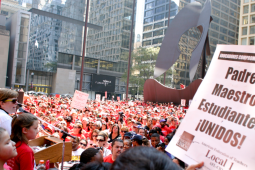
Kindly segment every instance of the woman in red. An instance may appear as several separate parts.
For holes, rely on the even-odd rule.
[[[79,137],[81,139],[85,139],[85,137],[82,133],[82,124],[78,123],[76,123],[73,127],[73,129],[71,135],[74,136]]]
[[[32,149],[28,146],[28,141],[34,139],[35,139],[36,136],[38,132],[38,125],[39,123],[37,117],[31,114],[25,113],[23,113],[18,116],[14,117],[12,121],[12,127],[11,140],[15,142],[16,142],[16,146],[18,155],[12,159],[8,160],[8,165],[14,170],[34,170],[35,164],[34,157],[34,153]]]

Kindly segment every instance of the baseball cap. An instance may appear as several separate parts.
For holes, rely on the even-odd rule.
[[[142,141],[142,136],[140,135],[134,135],[132,139],[131,137],[131,140],[138,140]]]
[[[166,122],[166,120],[165,119],[161,119],[160,122],[161,123],[162,122]]]
[[[124,134],[124,137],[128,137],[132,138],[133,135],[131,134],[133,133],[127,132]]]

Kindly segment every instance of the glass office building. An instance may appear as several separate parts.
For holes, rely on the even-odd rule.
[[[211,15],[213,19],[210,26],[209,31],[209,38],[211,54],[210,56],[207,56],[207,68],[208,68],[217,44],[237,44],[238,36],[239,13],[240,9],[239,6],[241,1],[233,0],[212,0],[212,13]],[[160,47],[166,32],[168,26],[168,22],[169,0],[146,0],[145,6],[143,34],[143,47],[149,47],[158,46]],[[190,84],[189,71],[189,66],[191,54],[193,50],[196,46],[199,41],[201,34],[197,28],[192,28],[184,33],[181,38],[179,42],[179,47],[182,54],[179,57],[176,63],[167,71],[166,78],[166,85],[173,88],[180,88],[180,82],[187,86]],[[182,0],[178,1],[171,1],[170,22],[178,12],[180,10],[187,4],[193,2],[189,0]],[[201,60],[200,62],[196,74],[193,80],[201,77]],[[160,76],[158,81],[163,82],[163,76]],[[198,0],[203,6],[205,0]]]

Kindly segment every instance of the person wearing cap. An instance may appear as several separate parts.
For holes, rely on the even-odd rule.
[[[133,136],[134,135],[130,132],[126,132],[124,135],[124,139],[131,139]]]
[[[166,126],[166,120],[165,119],[161,119],[160,121],[161,131],[164,136],[168,136],[166,135],[172,132],[172,130]]]
[[[4,88],[0,88],[0,127],[1,127],[7,130],[8,133],[11,134],[11,126],[12,118],[8,115],[16,112],[16,109],[18,102],[17,103],[18,92],[16,92],[16,91]]]
[[[133,147],[140,146],[142,146],[142,136],[140,135],[135,135],[135,137],[134,135],[132,139],[131,139]]]

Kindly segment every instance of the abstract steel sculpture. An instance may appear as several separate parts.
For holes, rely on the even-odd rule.
[[[210,22],[211,8],[211,1],[207,0],[204,5],[203,10],[201,3],[195,2],[188,4],[177,14],[167,30],[165,37],[162,43],[160,51],[157,59],[155,68],[154,73],[154,78],[158,77],[164,73],[176,62],[178,58],[181,53],[178,44],[181,37],[185,32],[191,28],[196,27],[201,31],[201,37],[199,42],[193,51],[190,61],[190,72],[189,70],[190,78],[191,82],[196,72],[197,68],[201,55],[202,50],[204,46],[207,35]]]
[[[203,9],[201,3],[195,2],[188,4],[177,14],[167,30],[164,40],[163,40],[154,71],[154,78],[158,77],[167,71],[178,59],[181,52],[179,48],[179,41],[181,37],[185,32],[191,28],[197,27],[201,33],[201,38],[197,45],[194,49],[191,56],[189,69],[190,81],[192,82],[196,72],[199,62],[203,48],[206,51],[207,55],[210,55],[210,50],[209,46],[208,33],[209,26],[211,19],[211,1],[207,0],[205,3]],[[181,99],[186,99],[186,101],[193,98],[202,80],[200,79],[195,81],[189,85],[186,89],[182,90],[173,89],[165,86],[160,83],[154,79],[148,79],[144,85],[144,101],[161,102],[169,102],[180,103]],[[205,61],[205,53],[203,58]]]

